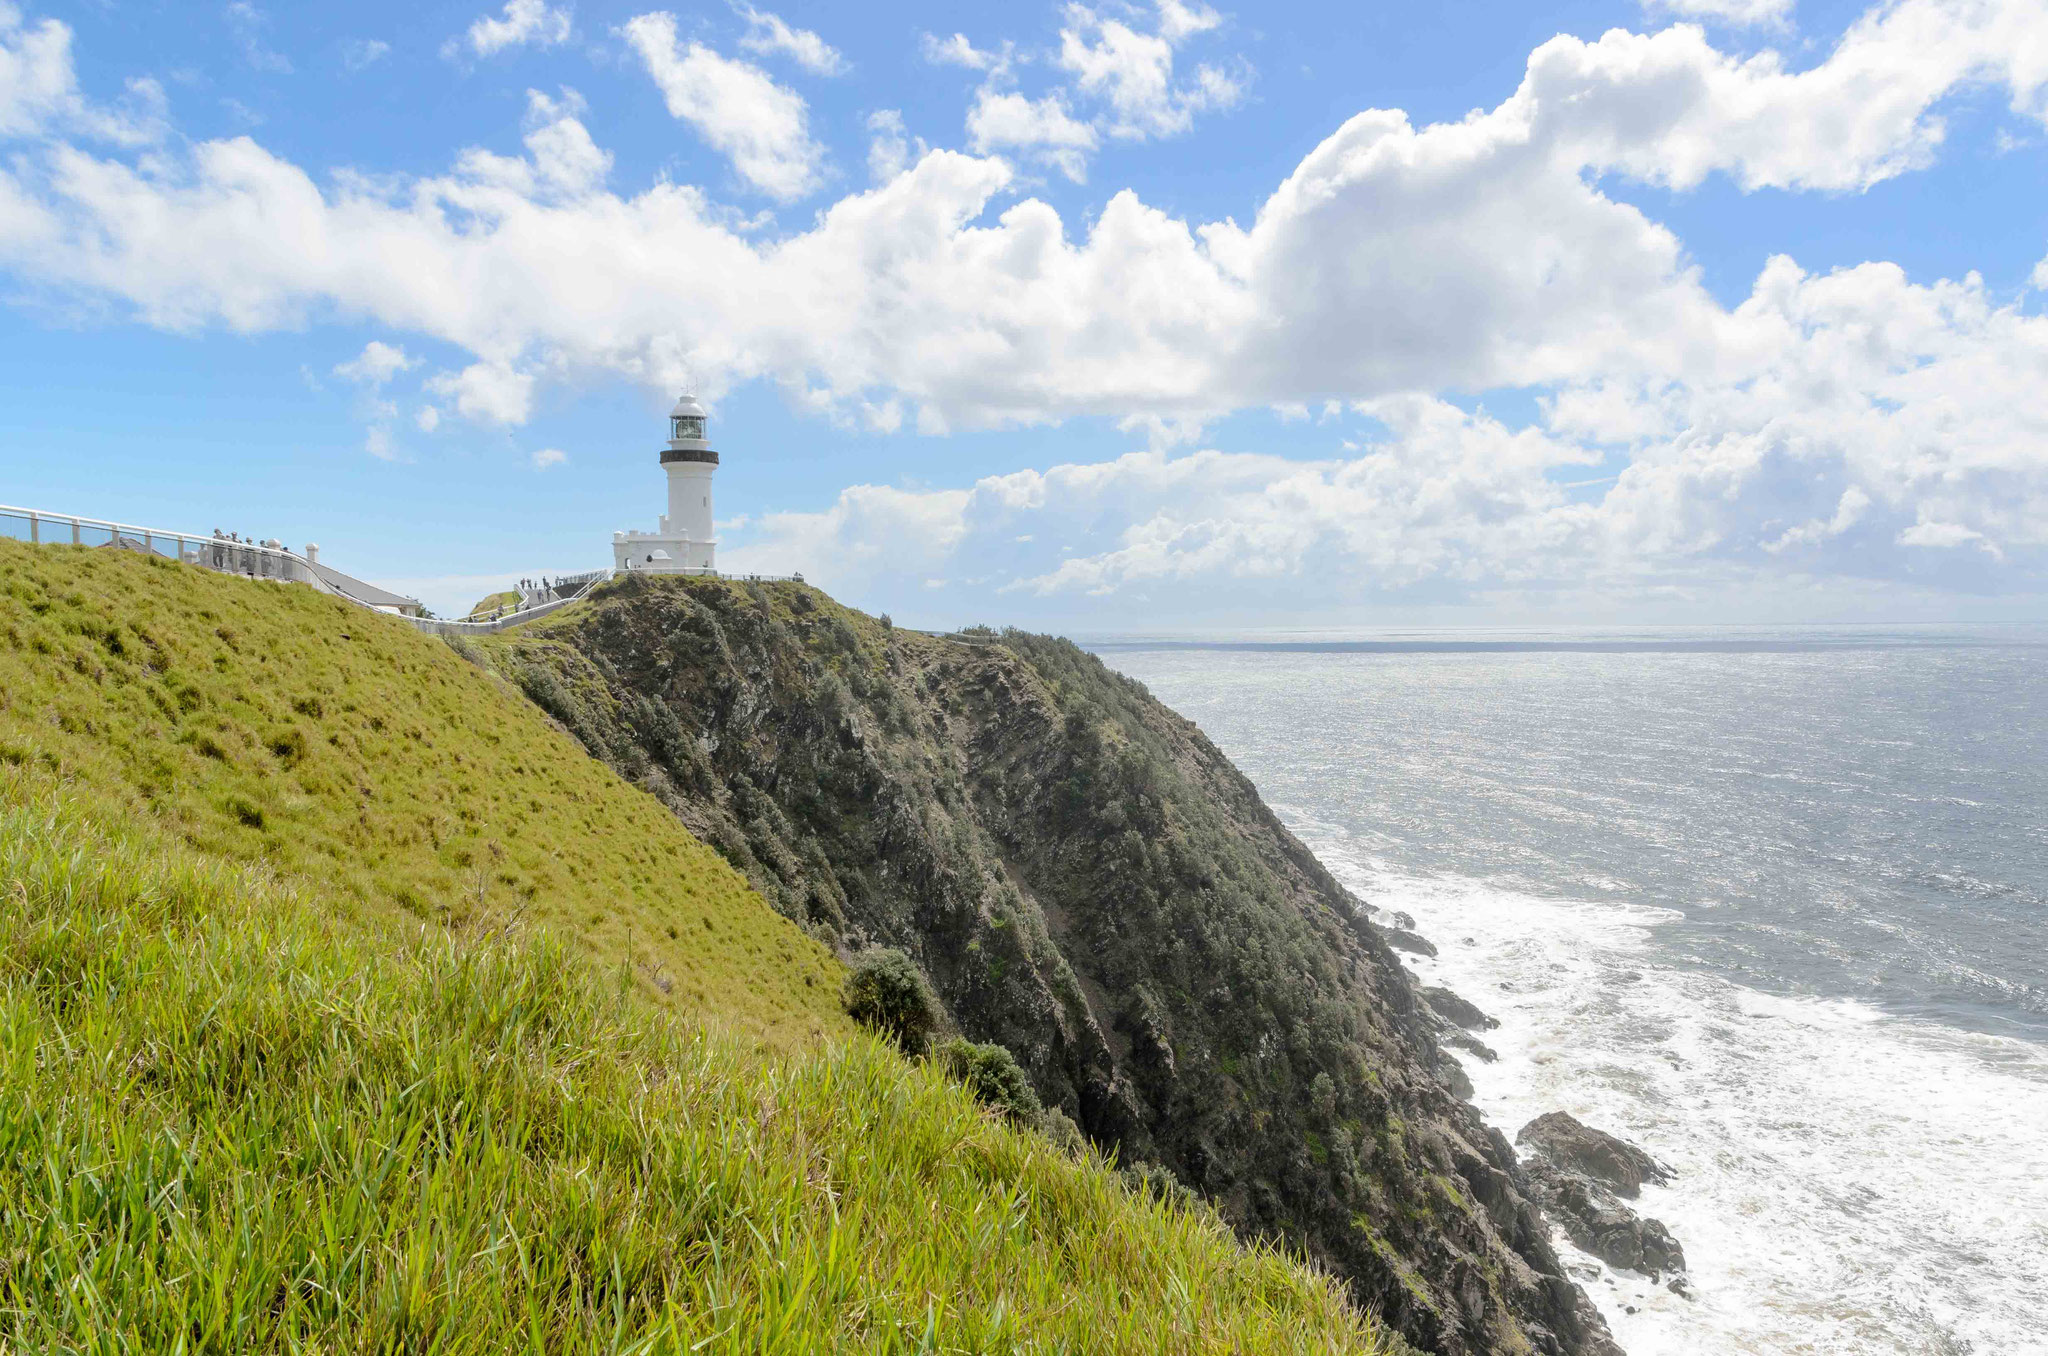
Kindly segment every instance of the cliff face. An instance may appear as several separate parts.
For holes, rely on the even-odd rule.
[[[789,915],[835,945],[894,944],[917,958],[965,1035],[1009,1047],[1045,1099],[1125,1160],[1156,1163],[1213,1201],[1240,1231],[1287,1239],[1344,1276],[1420,1349],[1445,1353],[1613,1353],[1604,1325],[1563,1273],[1519,1184],[1511,1148],[1453,1094],[1416,990],[1357,904],[1263,805],[1253,788],[1191,724],[1068,643],[1012,633],[971,643],[892,630],[801,586],[645,578],[621,580],[592,605],[484,647],[475,657],[507,674],[605,761],[648,789]]]

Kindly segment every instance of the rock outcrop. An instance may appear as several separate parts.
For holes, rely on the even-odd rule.
[[[1641,1272],[1656,1280],[1673,1277],[1673,1288],[1683,1292],[1682,1272],[1687,1268],[1682,1248],[1661,1221],[1640,1216],[1620,1198],[1637,1199],[1644,1184],[1670,1182],[1674,1174],[1636,1145],[1586,1126],[1564,1112],[1551,1112],[1526,1124],[1516,1138],[1532,1156],[1523,1171],[1531,1194],[1576,1246],[1613,1266]]]
[[[1010,1049],[1041,1098],[1126,1162],[1154,1165],[1210,1200],[1241,1232],[1287,1240],[1341,1275],[1419,1350],[1453,1356],[1511,1352],[1619,1356],[1596,1311],[1563,1271],[1507,1141],[1456,1094],[1432,1013],[1366,911],[1274,817],[1252,786],[1195,727],[1070,643],[1015,633],[943,639],[889,628],[801,586],[633,576],[607,586],[593,603],[482,646],[479,654],[728,857],[777,907],[844,951],[887,943],[915,957],[964,1036]]]
[[[1644,1183],[1668,1183],[1675,1175],[1642,1149],[1610,1134],[1590,1128],[1564,1112],[1550,1112],[1529,1122],[1517,1134],[1516,1141],[1559,1167],[1597,1180],[1626,1198],[1635,1199]]]

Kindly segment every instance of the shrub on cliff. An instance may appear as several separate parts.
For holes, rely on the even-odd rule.
[[[845,987],[845,1010],[858,1022],[893,1039],[908,1055],[924,1054],[939,1023],[939,1005],[922,972],[906,954],[894,948],[872,948],[854,960]]]
[[[1036,1125],[1043,1117],[1043,1106],[1023,1070],[1009,1050],[1000,1044],[983,1044],[955,1038],[944,1043],[935,1051],[935,1059],[948,1075],[964,1085],[980,1102],[1002,1112],[1019,1124]]]

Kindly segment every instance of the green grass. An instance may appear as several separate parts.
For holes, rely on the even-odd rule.
[[[130,552],[0,543],[0,764],[30,761],[75,783],[101,813],[146,816],[209,855],[320,881],[328,904],[346,912],[463,931],[535,921],[629,974],[648,1000],[784,1042],[851,1030],[838,1004],[843,971],[825,949],[773,913],[734,871],[647,795],[624,784],[515,690],[403,623],[303,589],[218,576]]]
[[[394,621],[341,611],[305,591],[220,579],[134,556],[0,547],[0,1352],[1382,1352],[1389,1344],[1331,1280],[1274,1251],[1238,1244],[1208,1212],[1165,1204],[979,1107],[963,1089],[847,1027],[836,1012],[836,970],[681,832],[489,678]],[[648,941],[587,922],[601,905],[644,926],[703,916],[716,903],[718,928],[656,935],[699,985],[687,1002],[647,979]],[[507,839],[500,872],[470,905],[450,844]],[[552,815],[584,828],[580,853],[513,850]],[[418,819],[437,812],[467,826],[436,841]],[[515,805],[492,793],[506,775],[530,777]],[[547,871],[530,893],[497,877]],[[273,750],[278,729],[300,731],[303,747]],[[729,933],[758,947],[721,956]]]
[[[398,950],[336,923],[317,886],[222,862],[156,833],[98,822],[39,774],[16,768],[0,782],[0,1350],[122,1352],[1358,1351],[1382,1349],[1335,1283],[1269,1251],[1242,1247],[1212,1218],[1129,1192],[1103,1163],[1077,1160],[982,1110],[961,1090],[868,1037],[793,1054],[706,1030],[642,1003],[541,931],[470,937],[420,933]]]

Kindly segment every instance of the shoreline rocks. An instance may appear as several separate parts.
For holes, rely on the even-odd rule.
[[[1470,1031],[1495,1030],[1501,1024],[1477,1006],[1448,988],[1431,986],[1418,989],[1420,996],[1433,1012],[1447,1024]]]
[[[1550,1112],[1531,1121],[1517,1133],[1516,1142],[1529,1155],[1521,1166],[1528,1193],[1576,1246],[1615,1267],[1639,1272],[1682,1295],[1689,1293],[1683,1275],[1687,1267],[1682,1247],[1661,1221],[1639,1215],[1622,1198],[1636,1199],[1645,1183],[1663,1184],[1675,1179],[1672,1170],[1635,1145],[1585,1125],[1564,1112]]]
[[[1675,1173],[1640,1148],[1610,1134],[1587,1127],[1569,1114],[1559,1111],[1543,1114],[1521,1127],[1515,1141],[1563,1169],[1589,1177],[1630,1199],[1637,1197],[1643,1183],[1665,1184],[1675,1179]]]

